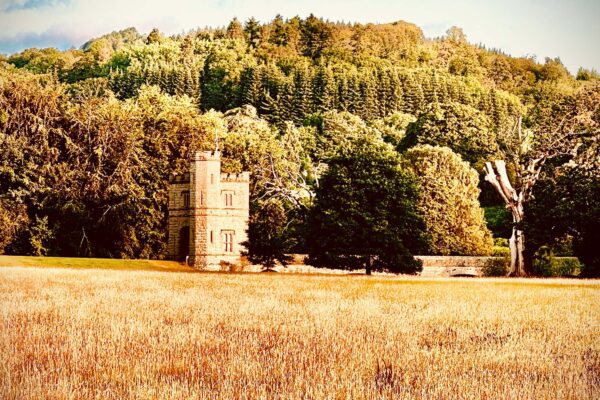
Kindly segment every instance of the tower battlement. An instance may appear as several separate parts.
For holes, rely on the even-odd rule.
[[[221,173],[221,182],[249,182],[250,178],[250,173],[246,171],[245,172],[239,173]]]
[[[189,183],[190,181],[190,175],[189,173],[186,173],[182,174],[170,174],[169,179],[169,183]]]
[[[197,151],[190,156],[190,160],[193,161],[221,161],[221,152],[219,151]]]

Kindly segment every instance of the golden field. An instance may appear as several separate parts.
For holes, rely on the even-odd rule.
[[[480,399],[600,399],[600,286],[598,282],[578,280],[432,279],[405,277],[326,276],[283,274],[242,274],[7,267],[0,268],[0,399],[9,399],[357,399]]]

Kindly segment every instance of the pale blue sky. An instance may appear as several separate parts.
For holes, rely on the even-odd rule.
[[[311,13],[328,19],[363,22],[388,22],[403,20],[415,23],[422,28],[427,37],[441,36],[451,25],[462,27],[469,41],[500,49],[514,56],[535,55],[541,62],[546,57],[559,57],[572,73],[580,66],[600,70],[600,0],[505,0],[501,1],[469,0],[438,1],[430,0],[407,1],[399,0],[280,0],[171,0],[167,1],[139,0],[0,0],[0,52],[9,54],[30,47],[57,47],[61,49],[80,46],[91,37],[132,26],[145,33],[155,26],[166,34],[178,33],[202,26],[223,26],[234,16],[243,21],[252,16],[266,22],[279,13],[286,17],[297,15],[304,17]]]

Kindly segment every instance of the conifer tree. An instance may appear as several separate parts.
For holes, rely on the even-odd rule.
[[[149,35],[147,36],[146,40],[146,44],[152,44],[159,43],[162,39],[160,32],[157,28],[153,28]]]
[[[255,48],[259,46],[260,40],[260,33],[261,27],[257,20],[253,17],[252,17],[246,21],[244,28],[244,32],[247,42],[251,47]]]
[[[280,14],[277,14],[273,21],[269,38],[269,42],[277,46],[285,46],[287,43],[287,39],[286,30],[283,18]]]
[[[237,18],[238,17],[234,17],[230,22],[226,30],[226,37],[230,39],[234,39],[238,40],[240,39],[244,39],[244,31],[241,24]]]
[[[297,69],[294,74],[294,96],[293,108],[291,113],[294,123],[299,124],[303,121],[305,117],[313,111],[311,93],[311,80],[306,69]]]
[[[390,85],[390,94],[389,111],[394,112],[398,112],[403,109],[403,97],[402,84],[399,78],[397,71],[394,69],[389,69],[388,73]]]
[[[332,39],[332,28],[321,19],[316,18],[312,13],[310,16],[300,24],[301,32],[301,38],[303,47],[303,51],[305,55],[314,59],[319,58],[326,49],[330,46]]]
[[[256,107],[259,103],[262,90],[262,67],[258,66],[254,67],[249,67],[245,68],[240,77],[240,102],[242,105],[246,104],[250,104]]]
[[[331,72],[332,71],[322,65],[316,72],[313,83],[313,102],[317,111],[325,111],[331,109],[334,103],[335,89],[333,76]]]

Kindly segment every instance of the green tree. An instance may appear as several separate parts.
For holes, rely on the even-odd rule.
[[[449,147],[473,165],[482,165],[483,161],[497,154],[499,150],[498,138],[492,129],[489,119],[482,113],[471,107],[454,102],[445,104],[434,104],[429,106],[426,111],[418,116],[417,121],[409,125],[405,136],[400,145],[400,149],[407,149],[418,144],[426,144],[437,146]]]
[[[600,155],[596,151],[595,157],[596,161],[591,164],[592,168],[584,168],[580,166],[566,165],[546,171],[534,189],[532,200],[529,204],[524,221],[524,230],[528,240],[528,244],[533,250],[546,246],[557,248],[565,238],[571,238],[573,255],[577,256],[584,265],[582,275],[590,277],[600,277],[600,253],[597,247],[600,241],[600,179]]]
[[[147,36],[146,40],[146,44],[151,44],[160,43],[162,40],[162,36],[160,32],[157,28],[153,28],[149,35]]]
[[[252,208],[248,231],[248,241],[243,244],[248,250],[244,253],[252,263],[259,264],[268,270],[273,268],[278,263],[287,266],[291,260],[291,256],[287,254],[290,250],[292,246],[292,242],[287,234],[286,229],[288,221],[284,207],[281,201],[276,199],[272,199],[267,201],[260,201],[252,203]]]
[[[319,58],[327,48],[331,45],[332,39],[332,27],[324,22],[323,20],[318,18],[312,14],[302,22],[300,26],[301,30],[301,40],[303,48],[303,51],[305,55],[314,59]]]
[[[287,36],[286,32],[285,25],[283,17],[278,13],[272,22],[272,26],[269,38],[269,42],[277,46],[285,46],[287,43]]]
[[[343,151],[337,156],[329,160],[329,167],[321,179],[317,190],[315,203],[309,214],[306,237],[309,254],[309,263],[315,266],[343,269],[365,269],[368,275],[373,271],[388,271],[398,273],[417,273],[422,265],[410,254],[424,250],[426,246],[423,222],[419,216],[414,201],[417,195],[417,188],[412,176],[400,168],[398,156],[385,145],[364,139],[358,139],[352,148]]]
[[[576,79],[579,80],[583,81],[596,80],[600,80],[600,73],[594,69],[589,70],[584,68],[580,67],[577,72]]]
[[[251,47],[255,48],[259,46],[261,37],[261,27],[259,22],[253,17],[252,17],[245,22],[244,29],[243,29],[247,42]]]
[[[483,212],[478,201],[479,191],[478,186],[479,182],[478,173],[449,148],[425,145],[411,148],[403,154],[403,167],[412,172],[417,180],[419,188],[418,208],[424,219],[427,233],[431,240],[428,253],[439,255],[491,255],[493,242],[491,234],[486,226]]]
[[[236,40],[227,40],[219,43],[213,46],[208,50],[204,66],[204,70],[202,82],[201,107],[205,110],[216,109],[214,110],[225,111],[239,106],[240,93],[240,79],[244,70],[255,65],[255,60],[248,51],[247,45],[243,42]]]
[[[19,236],[26,228],[29,222],[25,206],[17,204],[6,199],[0,199],[0,254],[4,254],[5,248]]]
[[[385,141],[396,147],[400,145],[406,134],[406,130],[409,124],[416,121],[416,116],[399,112],[390,114],[384,118],[376,120],[370,125],[380,131]]]
[[[230,22],[226,30],[226,36],[227,38],[237,40],[244,39],[244,30],[242,26],[242,25],[237,18],[238,17],[234,17]]]
[[[308,119],[307,124],[316,128],[316,135],[314,150],[311,155],[312,159],[318,162],[323,162],[327,163],[329,159],[349,150],[353,148],[355,141],[362,138],[371,140],[375,143],[383,141],[381,134],[378,130],[369,126],[359,117],[348,112],[329,111],[322,114],[317,114]]]

